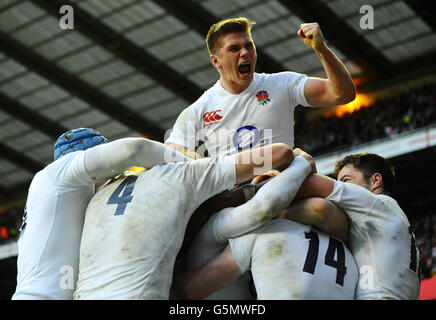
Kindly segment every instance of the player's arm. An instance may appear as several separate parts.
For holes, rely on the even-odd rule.
[[[271,219],[279,215],[284,209],[290,205],[302,183],[312,170],[310,163],[302,157],[296,157],[287,169],[282,172],[263,186],[249,202],[234,208],[229,212],[222,214],[219,218],[214,229],[218,239],[226,240],[230,238],[236,237],[255,229]]]
[[[348,217],[343,210],[324,198],[328,197],[334,190],[335,180],[323,175],[317,174],[311,174],[306,179],[302,185],[295,198],[297,201],[293,203],[290,207],[285,209],[279,216],[285,218],[297,221],[301,223],[313,225],[322,230],[339,238],[344,240],[348,237],[349,227]]]
[[[257,192],[264,185],[270,180],[268,179],[255,184],[251,183],[236,187],[231,190],[227,190],[210,198],[202,203],[196,210],[191,217],[187,226],[182,245],[178,255],[178,260],[185,255],[193,240],[199,231],[206,223],[212,215],[225,208],[236,207],[242,205],[251,199]]]
[[[195,160],[198,159],[202,158],[201,157],[198,153],[183,146],[172,142],[165,142],[165,145],[167,145],[173,148],[187,157],[188,157]]]
[[[199,269],[191,271],[182,272],[175,278],[174,283],[176,290],[182,299],[186,299],[195,300],[202,299],[217,291],[236,280],[242,273],[234,258],[232,251],[228,244],[224,251]]]
[[[134,166],[138,166],[146,168],[150,168],[155,165],[178,161],[188,161],[189,159],[172,148],[161,143],[144,138],[124,138],[106,144],[102,144],[86,150],[85,159],[85,167],[90,177],[96,181],[104,180],[115,176]]]
[[[203,251],[214,243],[221,247],[231,238],[239,236],[255,229],[275,217],[285,208],[291,203],[301,184],[305,178],[311,171],[311,165],[302,157],[296,157],[288,168],[264,185],[254,197],[246,203],[228,210],[218,212],[209,219],[205,226],[200,230],[196,236],[196,247],[207,247]]]
[[[344,241],[347,240],[349,232],[349,224],[348,217],[342,209],[330,201],[323,198],[314,197],[314,198],[301,199],[292,204],[280,213],[280,217],[297,221],[301,223],[313,225],[329,234],[334,236]]]
[[[272,184],[264,190],[257,192],[268,181],[264,181],[256,185],[248,184],[230,191],[223,192],[205,201],[194,213],[188,223],[181,249],[178,256],[179,258],[185,255],[190,245],[197,234],[213,214],[227,207],[235,207],[230,214],[226,214],[224,226],[216,230],[227,230],[220,238],[224,239],[242,234],[256,228],[273,217],[278,215],[282,209],[286,207],[292,200],[298,188],[312,169],[311,164],[303,159],[295,160],[289,165],[293,155],[292,150],[286,144],[277,144],[263,147],[263,156],[272,156],[271,165],[276,168],[280,168],[287,163],[289,167],[282,172],[283,176],[278,177],[269,182]],[[252,175],[253,167],[248,161],[240,170],[246,172],[242,175]],[[240,155],[239,163],[248,158],[243,155]],[[284,189],[281,194],[275,191],[276,188]]]
[[[324,199],[330,195],[333,191],[335,186],[335,181],[329,177],[317,173],[313,173],[308,176],[299,189],[295,198],[295,202],[289,207],[284,210],[279,216],[285,218],[297,221],[301,223],[313,225],[328,233],[336,236],[344,240],[348,237],[349,227],[349,223],[348,218],[344,211],[331,202]],[[316,172],[316,167],[313,157],[297,147],[294,151],[296,156],[301,156],[310,162],[313,168],[312,172]],[[300,201],[300,199],[306,199]]]
[[[187,227],[182,245],[178,255],[178,259],[185,255],[194,238],[199,231],[205,224],[213,214],[227,207],[236,207],[243,204],[248,200],[252,198],[261,185],[267,182],[263,182],[258,185],[254,186],[250,184],[228,191],[223,192],[207,200],[200,205],[191,217]],[[236,156],[236,163],[237,183],[244,182],[253,177],[255,167],[262,173],[268,172],[271,167],[275,169],[283,169],[289,166],[293,159],[293,151],[288,145],[279,143],[263,147],[242,152]]]
[[[188,157],[195,159],[199,159],[202,157],[194,151],[198,141],[196,135],[197,130],[196,125],[197,124],[191,108],[188,107],[180,113],[175,123],[169,136],[166,140],[164,144],[169,146],[173,148]]]
[[[294,156],[293,150],[289,145],[282,143],[276,143],[270,145],[240,152],[236,156],[236,184],[244,183],[251,180],[254,176],[263,174],[273,169],[281,171],[287,168],[293,160]]]
[[[297,34],[307,46],[313,49],[318,55],[326,72],[328,79],[324,79],[312,77],[306,81],[304,91],[307,102],[313,106],[325,107],[339,105],[348,103],[354,100],[356,95],[356,89],[348,70],[338,57],[326,45],[318,23],[307,23],[302,24]]]
[[[253,196],[257,187],[248,183],[247,185],[241,186],[231,190],[227,190],[210,198],[202,203],[196,210],[191,217],[187,225],[181,249],[179,250],[178,259],[179,259],[185,255],[193,240],[199,231],[206,223],[213,214],[225,208],[236,207],[243,204]],[[247,190],[245,193],[243,189]]]

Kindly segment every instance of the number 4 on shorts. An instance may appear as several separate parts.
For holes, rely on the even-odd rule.
[[[134,188],[135,183],[138,177],[136,176],[128,176],[114,191],[108,200],[107,204],[117,204],[116,213],[115,211],[115,216],[119,215],[123,215],[126,209],[127,204],[132,201],[133,197],[132,193]]]

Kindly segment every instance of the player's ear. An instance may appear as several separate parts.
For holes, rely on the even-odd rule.
[[[215,55],[211,55],[210,58],[210,60],[213,66],[218,69],[221,69],[222,67],[217,56]]]
[[[370,182],[371,191],[377,194],[383,192],[383,178],[381,174],[379,173],[374,173],[371,177],[369,182]]]

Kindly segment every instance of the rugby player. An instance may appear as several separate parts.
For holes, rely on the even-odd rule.
[[[110,142],[96,130],[87,128],[77,128],[60,135],[54,146],[54,161],[34,176],[29,188],[23,221],[18,242],[17,275],[17,287],[12,299],[58,299],[67,300],[72,299],[77,279],[79,260],[79,247],[86,207],[93,194],[96,184],[121,173],[133,166],[152,167],[166,162],[164,155],[173,155],[172,160],[177,161],[187,160],[184,156],[173,149],[160,143],[143,138],[126,138]]]

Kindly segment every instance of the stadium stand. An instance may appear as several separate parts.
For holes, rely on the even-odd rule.
[[[414,88],[395,96],[378,100],[372,105],[364,107],[355,112],[346,114],[342,117],[321,117],[313,121],[296,121],[295,130],[295,145],[307,151],[313,155],[318,155],[323,153],[330,152],[346,147],[357,145],[377,139],[386,137],[395,138],[399,133],[419,128],[436,123],[436,84],[428,84],[418,88]]]

